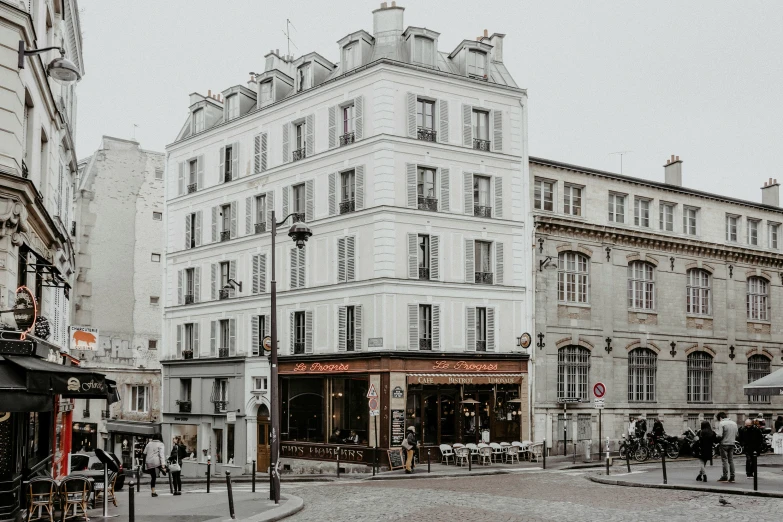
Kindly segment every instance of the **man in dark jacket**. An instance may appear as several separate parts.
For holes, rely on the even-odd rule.
[[[751,419],[746,419],[745,424],[739,432],[739,440],[743,447],[746,457],[746,477],[753,477],[755,459],[763,447],[764,441],[764,437],[758,425],[754,424]]]
[[[407,430],[407,435],[402,444],[403,447],[406,451],[406,471],[405,469],[406,474],[412,473],[412,468],[414,453],[418,444],[415,433],[415,426],[409,426]]]

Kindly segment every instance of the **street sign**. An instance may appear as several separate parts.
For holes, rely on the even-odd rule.
[[[230,412],[227,412],[226,417],[226,422],[233,423],[231,422],[236,422],[236,412],[234,411]]]
[[[579,403],[581,402],[581,398],[577,397],[567,397],[558,399],[559,404],[560,403]]]
[[[593,390],[594,396],[599,399],[604,397],[604,396],[606,392],[606,387],[602,382],[598,382],[594,385]]]
[[[604,399],[602,399],[596,398],[593,405],[595,409],[604,409],[605,405]]]
[[[367,398],[378,397],[378,395],[375,387],[374,384],[371,384],[367,394]]]
[[[370,410],[375,410],[379,409],[378,403],[378,399],[374,397],[373,397],[368,400],[368,405]]]
[[[272,345],[271,340],[271,336],[267,336],[263,338],[262,343],[263,348],[265,352],[271,352]]]
[[[376,409],[372,410],[370,410],[370,417],[375,417],[380,415],[380,410]]]

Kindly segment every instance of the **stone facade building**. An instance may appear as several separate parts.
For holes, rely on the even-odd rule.
[[[228,88],[219,95],[190,95],[190,116],[175,142],[167,147],[163,423],[164,436],[183,435],[197,459],[182,466],[185,473],[199,474],[211,454],[216,471],[232,465],[246,470],[253,459],[262,472],[268,463],[268,362],[259,343],[270,327],[270,230],[273,209],[278,220],[292,213],[312,228],[314,236],[298,251],[281,228],[277,238],[278,326],[280,355],[283,458],[293,469],[303,460],[332,460],[338,451],[343,462],[368,463],[371,447],[399,446],[399,433],[408,424],[419,428],[426,446],[487,437],[496,440],[527,438],[530,426],[526,351],[518,346],[518,336],[532,330],[531,232],[527,224],[527,97],[503,65],[503,34],[463,40],[450,53],[438,50],[439,32],[403,24],[403,7],[382,5],[373,12],[373,34],[359,30],[338,40],[338,62],[314,52],[296,58],[268,52],[262,71],[247,84]],[[377,391],[380,414],[377,431],[369,416],[366,396],[371,386]]]
[[[72,350],[71,355],[81,360],[81,366],[99,369],[118,383],[122,400],[107,411],[104,403],[91,405],[84,398],[77,401],[74,414],[74,451],[87,450],[97,447],[113,450],[126,466],[134,465],[149,436],[160,431],[160,365],[158,359],[161,337],[163,259],[164,251],[164,154],[141,149],[138,142],[104,136],[99,150],[80,162],[75,202],[75,244],[78,266],[73,298],[72,326],[97,330],[98,341],[93,349]]]
[[[602,435],[616,441],[628,426],[630,417],[661,417],[668,432],[679,435],[686,427],[697,429],[700,419],[713,420],[716,413],[724,410],[737,420],[761,412],[768,419],[783,412],[783,398],[745,397],[742,386],[781,366],[783,287],[779,186],[774,179],[764,183],[760,204],[683,187],[682,161],[673,156],[665,165],[665,182],[656,182],[530,157],[530,193],[535,221],[536,330],[540,347],[535,348],[534,394],[536,440],[547,439],[549,446],[562,453],[563,411],[568,412],[567,441],[598,439],[598,411],[593,408],[593,386],[599,381],[606,385]]]

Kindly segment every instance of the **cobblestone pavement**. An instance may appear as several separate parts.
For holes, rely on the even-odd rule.
[[[776,499],[732,495],[724,497],[730,504],[724,507],[719,501],[720,495],[708,493],[599,485],[586,479],[586,474],[594,471],[545,471],[529,470],[508,475],[450,478],[380,481],[356,481],[339,483],[286,485],[285,489],[304,499],[305,509],[287,520],[295,522],[343,520],[356,521],[403,520],[407,522],[426,521],[470,522],[479,521],[559,521],[568,520],[609,522],[656,521],[729,520],[733,522],[779,520],[783,501]]]

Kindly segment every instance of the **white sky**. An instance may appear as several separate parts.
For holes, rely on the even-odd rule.
[[[684,186],[760,202],[760,185],[769,177],[783,179],[780,156],[783,133],[783,2],[742,1],[622,0],[561,1],[557,0],[459,0],[418,2],[399,0],[405,10],[405,25],[423,26],[440,32],[439,50],[450,51],[463,39],[479,36],[485,29],[506,34],[504,62],[519,85],[528,89],[530,155],[619,172],[619,157],[610,153],[625,150],[623,173],[663,181],[663,161],[673,153],[684,159]],[[292,20],[296,56],[315,50],[334,62],[338,60],[336,40],[360,28],[372,32],[372,12],[381,1],[161,0],[80,0],[86,75],[78,87],[77,153],[83,158],[98,148],[102,134],[130,139],[133,125],[143,148],[160,151],[175,138],[186,118],[190,92],[220,91],[248,80],[248,72],[263,70],[263,55],[275,47],[285,52],[285,18]]]

